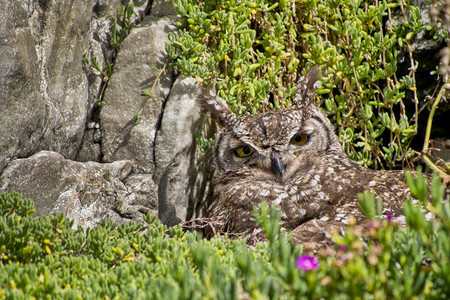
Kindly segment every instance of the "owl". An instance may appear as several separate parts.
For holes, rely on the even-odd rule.
[[[408,195],[403,172],[399,171],[376,171],[361,166],[347,157],[330,122],[325,116],[313,103],[320,70],[313,68],[299,82],[293,105],[281,110],[253,115],[235,116],[222,98],[212,96],[204,100],[206,108],[210,112],[213,119],[217,120],[221,128],[217,136],[213,151],[214,172],[213,177],[213,200],[207,211],[207,216],[216,220],[214,231],[241,234],[250,239],[258,240],[263,236],[255,221],[253,214],[253,205],[259,206],[263,201],[281,212],[281,228],[293,231],[294,241],[299,244],[308,245],[313,248],[320,247],[330,242],[331,232],[341,229],[350,221],[363,222],[365,219],[356,196],[367,190],[382,200],[384,213],[401,214],[403,201]]]

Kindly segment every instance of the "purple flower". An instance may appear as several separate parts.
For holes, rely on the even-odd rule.
[[[303,254],[297,258],[296,263],[297,267],[303,270],[311,270],[316,269],[318,268],[320,263],[319,262],[317,258],[311,255],[305,254]]]
[[[338,248],[338,250],[342,252],[346,252],[347,248],[345,245],[339,245]]]
[[[388,212],[386,215],[387,219],[389,222],[392,221],[393,215],[391,212]]]

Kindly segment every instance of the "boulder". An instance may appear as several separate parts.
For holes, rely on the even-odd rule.
[[[196,100],[201,90],[195,79],[179,76],[175,82],[171,90],[169,98],[165,106],[161,125],[156,135],[155,144],[155,161],[156,169],[153,177],[158,186],[159,210],[159,217],[164,224],[173,225],[196,216],[201,216],[207,199],[210,195],[210,184],[212,174],[210,156],[210,152],[201,153],[194,140],[194,133],[197,131],[207,136],[212,136],[215,128],[211,126],[207,114],[202,113],[200,104]]]
[[[150,14],[151,15],[155,17],[160,17],[173,15],[177,15],[177,14],[171,2],[172,1],[160,0],[154,0],[152,3],[151,7]]]
[[[156,195],[156,189],[150,176],[141,176],[131,175],[132,161],[118,161],[106,164],[91,162],[82,163],[69,160],[56,152],[42,151],[26,159],[17,159],[10,163],[0,177],[0,192],[20,191],[26,197],[35,200],[36,215],[46,215],[56,212],[61,212],[74,221],[74,226],[90,227],[95,226],[105,219],[110,219],[120,224],[127,220],[142,221],[142,214],[151,212],[157,213],[158,205]]]
[[[210,175],[208,154],[201,153],[193,140],[195,131],[202,131],[204,135],[211,136],[212,130],[195,101],[195,95],[199,92],[194,80],[182,77],[175,82],[176,74],[168,65],[158,82],[153,96],[143,108],[139,124],[134,123],[134,117],[145,101],[141,90],[151,90],[161,68],[169,61],[164,48],[168,33],[176,30],[175,24],[178,19],[171,4],[161,0],[131,0],[136,9],[131,21],[136,25],[120,46],[114,50],[110,45],[112,18],[118,19],[118,8],[124,2],[119,0],[71,1],[66,0],[32,1],[14,1],[0,0],[1,9],[0,38],[0,81],[2,85],[0,100],[0,191],[19,191],[36,202],[37,215],[46,215],[56,211],[63,212],[79,226],[93,226],[105,219],[111,219],[118,223],[142,219],[142,214],[149,212],[158,213],[163,222],[172,225],[191,217],[201,216],[208,195]],[[106,85],[101,76],[82,61],[85,56],[89,60],[95,56],[101,69],[108,61],[112,62],[113,74]],[[102,104],[98,107],[96,99],[104,95]]]
[[[42,1],[19,5],[17,1],[2,1],[2,18],[4,26],[10,28],[2,28],[1,32],[6,34],[8,52],[14,54],[9,60],[2,57],[1,61],[10,61],[12,67],[6,72],[2,72],[0,76],[10,83],[2,96],[2,114],[4,119],[2,123],[2,136],[8,136],[8,139],[2,139],[0,148],[8,150],[2,152],[2,167],[14,157],[25,157],[41,149],[56,151],[68,158],[75,158],[83,136],[87,112],[88,82],[83,69],[82,56],[89,46],[89,25],[92,15],[90,3],[80,1]]]
[[[168,58],[165,52],[165,43],[167,39],[167,33],[175,30],[175,17],[156,18],[148,16],[135,28],[125,40],[122,45],[114,66],[114,72],[110,79],[105,94],[100,114],[102,137],[103,162],[111,162],[117,160],[130,159],[134,160],[134,167],[137,172],[151,174],[154,170],[154,141],[166,97],[168,96],[173,81],[173,73],[171,68],[167,68],[162,75],[154,92],[154,97],[148,101],[142,112],[140,124],[135,124],[134,116],[145,101],[145,97],[141,96],[142,90],[150,90],[160,72],[156,69],[162,69]]]
[[[0,80],[2,87],[0,94],[1,127],[0,132],[0,172],[12,159],[27,157],[41,150],[49,150],[57,152],[70,159],[75,159],[82,142],[88,117],[98,93],[98,79],[87,76],[88,71],[83,62],[83,56],[94,48],[98,50],[100,65],[104,63],[108,41],[109,21],[116,16],[121,0],[83,1],[54,0],[46,1],[20,1],[0,0],[0,17],[1,21],[0,26]]]
[[[118,18],[118,9],[123,1],[117,0],[96,0],[92,7],[94,17],[91,21],[89,35],[90,39],[89,50],[84,54],[88,61],[95,57],[101,69],[105,67],[107,61],[112,62],[115,58],[120,47],[115,49],[110,45],[112,20]],[[99,72],[88,66],[84,66],[88,75],[89,87],[89,94],[87,114],[86,129],[79,151],[76,158],[77,161],[101,161],[101,136],[99,120],[99,114],[100,108],[97,104],[97,99],[101,97],[106,87],[102,77]],[[131,1],[134,6],[134,14],[131,18],[131,23],[135,25],[140,23],[149,10],[150,1]],[[117,28],[121,29],[119,23]]]
[[[28,17],[39,13],[37,8],[32,5],[21,5],[16,1],[0,0],[0,20],[0,31],[1,35],[0,42],[0,80],[2,88],[0,90],[0,123],[0,133],[0,171],[6,166],[8,162],[17,157],[27,157],[38,147],[48,126],[48,111],[52,105],[45,98],[42,92],[43,78],[41,81],[42,72],[37,43],[38,38],[34,34],[34,24],[33,17]]]

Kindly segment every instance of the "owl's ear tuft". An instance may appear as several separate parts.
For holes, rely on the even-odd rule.
[[[224,99],[220,98],[220,97],[208,92],[204,92],[199,100],[201,104],[211,115],[212,119],[216,120],[223,126],[229,125],[233,123],[235,116]]]
[[[311,105],[314,100],[316,93],[317,88],[320,87],[320,81],[319,81],[321,74],[321,69],[317,66],[313,66],[308,70],[307,74],[299,79],[297,83],[297,90],[293,102],[297,106],[303,108]]]

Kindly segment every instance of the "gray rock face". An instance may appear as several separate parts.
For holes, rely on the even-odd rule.
[[[144,213],[157,212],[156,188],[152,183],[151,178],[141,178],[131,175],[132,165],[131,161],[117,161],[113,163],[103,164],[92,162],[81,163],[68,160],[58,153],[47,151],[42,151],[26,159],[18,159],[9,164],[0,177],[3,191],[24,191],[24,196],[35,200],[36,215],[46,215],[53,212],[62,212],[74,221],[74,225],[84,227],[97,225],[104,219],[111,219],[121,224],[124,220],[131,220],[140,221]]]
[[[172,4],[171,1],[159,0],[155,0],[152,2],[151,9],[151,15],[156,17],[160,17],[172,15],[176,15],[175,9],[174,9]]]
[[[159,80],[154,96],[143,109],[140,123],[136,125],[133,118],[145,100],[141,93],[143,89],[150,90],[160,69],[167,61],[165,46],[168,32],[174,31],[177,18],[171,4],[161,0],[133,0],[135,14],[131,19],[136,26],[116,51],[109,45],[111,20],[118,17],[118,9],[123,0],[73,1],[65,0],[35,1],[0,0],[0,83],[0,187],[0,192],[16,190],[35,201],[38,216],[62,211],[79,226],[93,226],[107,218],[119,223],[129,220],[141,221],[143,213],[156,212],[164,222],[171,225],[191,217],[201,215],[208,193],[209,157],[199,151],[193,140],[194,131],[201,130],[206,133],[210,129],[194,100],[198,91],[193,80],[184,78],[175,81],[174,71],[169,66]],[[113,62],[113,73],[104,92],[103,103],[99,108],[95,103],[104,87],[100,75],[82,62],[84,57],[96,57],[101,69],[108,61]]]
[[[55,151],[70,159],[75,159],[82,142],[87,118],[92,109],[99,87],[98,77],[91,83],[82,59],[84,55],[92,51],[99,59],[100,65],[104,65],[104,59],[110,58],[112,51],[107,49],[110,20],[117,16],[117,11],[122,1],[118,0],[78,1],[22,1],[0,0],[0,17],[2,21],[0,25],[0,80],[2,87],[0,94],[0,111],[2,111],[0,133],[0,172],[8,162],[16,158],[27,157],[37,151],[44,149]],[[149,8],[149,1],[134,1],[136,6],[137,20],[141,20],[143,15]],[[9,112],[6,116],[2,112]]]
[[[82,162],[93,161],[100,162],[102,157],[101,148],[101,137],[100,124],[95,122],[88,122],[83,138],[81,147],[77,155],[76,160]]]
[[[7,162],[16,157],[25,157],[40,149],[47,149],[56,151],[68,158],[75,158],[84,130],[86,115],[86,100],[88,96],[87,79],[82,67],[82,52],[88,49],[89,39],[86,34],[89,29],[89,22],[92,14],[90,5],[82,0],[72,4],[68,1],[50,1],[43,3],[31,2],[19,6],[18,1],[2,1],[1,19],[8,21],[2,23],[2,40],[1,60],[10,66],[2,69],[0,75],[7,88],[2,89],[2,112],[7,111],[9,115],[17,116],[14,121],[2,122],[1,135],[9,138],[0,140],[0,147],[7,150],[2,152],[0,169],[4,168]]]
[[[4,168],[8,162],[17,157],[26,157],[35,150],[40,143],[45,132],[48,128],[46,118],[51,105],[43,96],[41,76],[41,65],[36,37],[32,34],[34,29],[29,23],[33,23],[33,17],[27,17],[39,14],[37,8],[26,5],[20,5],[14,1],[0,1],[1,8],[0,15],[1,21],[0,28],[1,35],[0,50],[0,60],[2,64],[0,71],[0,80],[2,87],[0,94],[0,109],[2,113],[0,117],[1,124],[0,129],[0,150],[0,171]],[[16,116],[13,120],[8,119],[10,114]]]
[[[159,185],[158,194],[160,202],[159,213],[160,218],[165,224],[173,225],[196,215],[201,215],[202,207],[208,194],[211,175],[209,155],[200,152],[195,142],[193,133],[197,131],[206,132],[211,130],[208,118],[201,110],[200,106],[195,100],[200,92],[200,88],[196,83],[195,79],[181,76],[176,81],[171,90],[170,96],[166,104],[160,128],[156,135],[155,158],[156,170],[154,174],[155,182]]]
[[[176,30],[173,24],[175,19],[168,17],[157,19],[146,17],[139,27],[135,28],[123,43],[115,64],[114,71],[105,94],[100,116],[102,132],[103,160],[107,162],[124,159],[133,159],[136,170],[145,173],[150,173],[154,172],[153,153],[153,145],[156,131],[165,99],[169,93],[172,81],[172,71],[168,68],[160,79],[158,86],[154,93],[154,98],[149,100],[142,113],[140,123],[136,125],[133,117],[139,110],[145,99],[141,94],[143,89],[150,90],[159,72],[155,68],[162,69],[167,59],[164,49],[167,38],[167,32]]]

